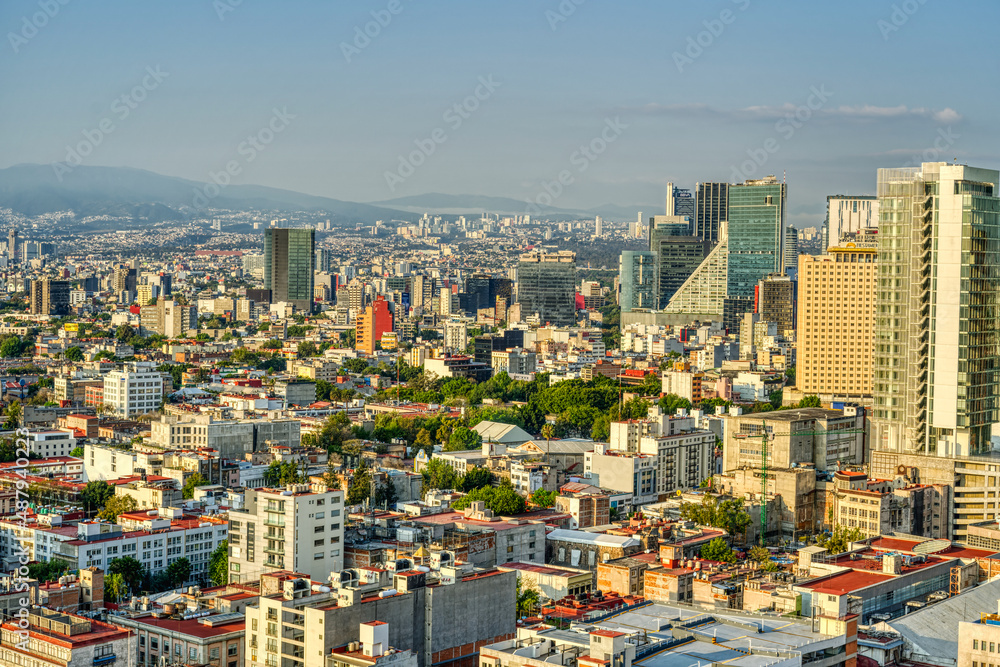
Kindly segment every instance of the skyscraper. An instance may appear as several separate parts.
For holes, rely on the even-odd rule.
[[[690,220],[694,220],[695,214],[695,200],[690,190],[675,187],[672,182],[668,182],[667,187],[666,214],[669,215],[686,217]]]
[[[920,167],[878,170],[879,224],[877,314],[874,372],[874,412],[872,446],[879,450],[946,457],[988,453],[992,426],[998,419],[1000,352],[1000,264],[1000,204],[998,171],[944,163],[923,163]]]
[[[651,251],[622,251],[620,258],[619,277],[621,290],[619,302],[622,312],[630,312],[636,308],[653,309],[658,308],[659,300],[658,255]]]
[[[272,303],[287,302],[292,303],[299,311],[310,313],[312,308],[314,287],[313,283],[315,230],[304,228],[298,229],[270,228],[265,230],[264,245],[265,264],[264,269],[264,288],[271,290]]]
[[[783,259],[783,271],[791,276],[796,276],[798,268],[798,230],[792,226],[788,226],[785,230],[784,236]]]
[[[777,324],[777,334],[783,336],[789,331],[794,330],[796,326],[795,317],[795,284],[787,274],[770,274],[759,281],[757,286],[756,305],[756,311],[760,316],[762,321],[773,322]]]
[[[8,234],[7,253],[10,264],[15,265],[19,263],[18,250],[18,231],[15,229],[11,229]]]
[[[393,330],[393,315],[389,308],[389,304],[382,295],[378,295],[374,302],[365,308],[364,312],[358,315],[356,321],[356,349],[372,355],[375,350],[376,343],[380,342],[384,334]]]
[[[696,187],[695,210],[693,221],[695,235],[709,242],[714,245],[721,240],[720,231],[721,223],[728,220],[728,195],[729,183],[697,183]]]
[[[728,186],[728,253],[726,321],[735,324],[739,315],[751,309],[755,286],[759,280],[770,273],[781,273],[783,267],[782,258],[784,209],[786,189],[784,183],[779,183],[773,175],[757,180],[748,180],[742,184]]]
[[[541,322],[564,326],[575,324],[576,320],[575,295],[576,271],[576,254],[568,250],[555,253],[538,252],[521,255],[518,267],[518,280],[517,301],[521,306],[522,317],[527,317],[537,314]]]
[[[62,316],[69,314],[69,302],[70,282],[46,278],[40,280],[32,281],[30,288],[30,304],[31,314],[40,314]]]
[[[842,399],[858,400],[872,395],[877,263],[877,240],[831,247],[829,254],[817,256],[801,255],[798,277],[798,307],[796,339],[796,362],[795,387],[807,395],[817,395],[825,400]]]

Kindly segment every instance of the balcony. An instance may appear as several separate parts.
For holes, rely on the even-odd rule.
[[[93,665],[109,665],[114,663],[116,659],[116,654],[109,654],[111,655],[95,656],[93,659]]]

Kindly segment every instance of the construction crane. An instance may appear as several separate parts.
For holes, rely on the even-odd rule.
[[[808,436],[823,435],[828,437],[862,433],[866,433],[866,429],[822,430],[824,431],[803,430],[786,433],[774,433],[768,434],[766,420],[761,420],[761,462],[760,466],[761,478],[760,518],[761,524],[761,546],[766,546],[767,508],[766,502],[768,471],[768,442],[769,436],[772,440],[777,437]],[[747,439],[755,436],[743,433],[739,433],[732,436],[739,439]]]

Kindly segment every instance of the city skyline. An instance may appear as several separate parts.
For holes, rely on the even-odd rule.
[[[818,8],[766,7],[741,0],[712,7],[607,7],[596,3],[506,4],[501,8],[401,3],[394,14],[381,5],[361,8],[302,3],[283,11],[241,3],[177,3],[156,7],[113,2],[82,12],[69,3],[38,28],[32,24],[36,3],[6,3],[0,12],[10,50],[0,67],[11,94],[0,117],[5,127],[0,168],[22,163],[50,164],[66,160],[85,138],[83,165],[128,166],[209,183],[219,173],[235,184],[258,184],[363,203],[431,193],[498,196],[580,210],[602,205],[647,206],[663,200],[667,182],[692,190],[698,181],[732,182],[773,174],[789,183],[788,223],[800,228],[821,222],[829,194],[875,194],[874,168],[954,159],[992,166],[1000,155],[997,132],[990,127],[991,94],[963,84],[959,56],[940,55],[917,70],[908,64],[933,34],[959,24],[973,42],[998,10],[988,3],[969,3],[983,20],[966,26],[963,13],[932,2],[894,16],[894,5],[842,4]],[[298,39],[279,49],[247,49],[246,44],[271,41],[294,24]],[[497,59],[479,44],[519,43],[518,57]],[[922,78],[946,75],[957,77],[943,92],[918,85]],[[757,75],[769,61],[783,74],[757,86]],[[777,23],[785,28],[784,38],[771,45],[759,38]],[[630,45],[624,49],[593,48],[596,35]],[[189,35],[190,48],[176,50],[172,27]],[[159,25],[156,33],[136,29],[149,21]],[[852,35],[851,48],[838,49],[846,32]],[[73,52],[65,67],[48,66]]]

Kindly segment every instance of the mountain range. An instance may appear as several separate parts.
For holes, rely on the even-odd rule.
[[[634,220],[638,211],[653,211],[654,207],[629,207],[610,204],[585,210],[539,206],[529,208],[525,202],[510,198],[475,195],[453,195],[432,193],[369,203],[352,202],[259,185],[236,185],[218,186],[127,167],[72,166],[61,163],[57,165],[19,164],[0,170],[0,207],[28,216],[72,210],[77,217],[106,216],[130,218],[137,224],[208,217],[211,209],[298,211],[326,212],[335,225],[370,224],[377,220],[415,220],[419,214],[477,216],[484,212],[505,215],[531,214],[534,219],[569,220],[599,216],[616,220]]]

